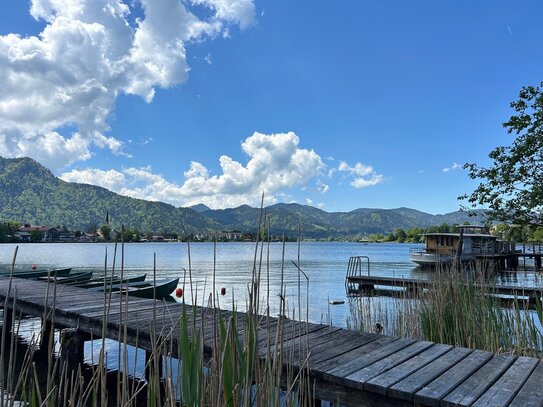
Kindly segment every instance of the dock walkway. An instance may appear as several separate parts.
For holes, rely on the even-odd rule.
[[[430,280],[417,279],[398,277],[366,276],[362,275],[355,276],[346,276],[346,285],[351,291],[364,290],[371,290],[378,286],[397,288],[401,288],[412,291],[416,291],[430,288],[435,284]],[[481,289],[493,294],[498,295],[514,297],[526,297],[532,301],[537,299],[541,301],[543,297],[543,287],[528,287],[508,285],[474,282],[470,285],[477,289]]]
[[[533,358],[509,356],[433,343],[351,331],[325,325],[262,317],[259,326],[259,344],[263,356],[267,343],[261,338],[275,337],[276,329],[282,325],[284,336],[280,341],[288,354],[283,359],[290,369],[299,368],[307,358],[316,398],[350,406],[370,405],[389,406],[408,405],[449,406],[541,406],[543,402],[543,361]],[[13,279],[8,305],[20,313],[41,317],[46,309],[55,309],[45,317],[57,327],[75,328],[98,339],[103,334],[116,341],[121,329],[128,333],[128,343],[150,351],[153,334],[168,335],[173,343],[172,350],[178,349],[177,342],[182,306],[178,303],[169,303],[130,297],[126,306],[125,297],[113,294],[106,324],[104,324],[104,294],[67,286],[48,287],[46,282]],[[196,326],[205,326],[204,347],[207,352],[212,350],[213,308],[195,307],[196,312],[188,314],[189,320],[198,319]],[[300,341],[309,345],[309,353],[289,351],[288,343]],[[5,301],[8,294],[9,278],[0,277],[0,300]],[[233,312],[220,310],[223,318],[229,318]],[[245,314],[237,313],[238,320],[244,318]]]

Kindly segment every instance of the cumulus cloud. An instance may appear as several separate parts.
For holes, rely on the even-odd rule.
[[[138,0],[144,15],[140,18],[131,18],[136,2],[125,0],[31,0],[30,13],[33,18],[44,22],[45,26],[39,35],[24,37],[16,33],[0,35],[0,76],[3,80],[0,95],[0,156],[30,156],[55,169],[90,158],[94,148],[106,149],[118,155],[123,152],[123,144],[113,137],[105,135],[109,129],[107,121],[113,110],[116,98],[121,94],[131,94],[143,97],[147,102],[151,102],[157,87],[167,88],[186,81],[189,69],[186,56],[186,44],[227,33],[229,24],[237,24],[243,29],[254,23],[255,11],[252,0]],[[195,6],[208,12],[196,16],[190,9]]]
[[[354,178],[350,183],[351,186],[358,189],[376,185],[382,183],[384,180],[384,176],[377,173],[372,166],[368,166],[363,164],[359,162],[352,166],[341,160],[337,168],[338,171],[350,174]]]
[[[300,139],[294,132],[267,135],[256,132],[241,143],[241,149],[249,157],[245,164],[239,162],[226,155],[220,156],[219,161],[222,173],[218,175],[211,175],[209,170],[201,163],[192,162],[189,169],[184,172],[185,182],[179,185],[166,180],[162,175],[153,173],[151,167],[122,169],[122,172],[97,170],[93,169],[75,170],[62,174],[61,178],[67,181],[100,185],[124,195],[145,199],[163,201],[179,206],[188,206],[201,203],[213,208],[235,207],[244,204],[258,204],[262,192],[266,193],[266,204],[274,203],[283,190],[303,185],[320,174],[324,167],[322,159],[315,151],[299,147]]]
[[[452,166],[448,167],[442,169],[442,172],[446,173],[452,171],[457,170],[462,168],[462,165],[459,164],[455,162],[455,163],[452,164]]]

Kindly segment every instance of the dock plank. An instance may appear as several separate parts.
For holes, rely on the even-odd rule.
[[[457,387],[442,400],[441,407],[466,406],[470,406],[493,385],[496,380],[514,363],[516,357],[501,355],[495,355],[495,356]]]
[[[444,372],[444,371],[464,358],[471,353],[471,350],[464,348],[455,348],[441,357],[390,387],[387,394],[400,399],[411,401],[415,393]]]
[[[543,405],[543,361],[540,361],[524,385],[515,397],[509,406],[510,407],[534,407]]]
[[[364,389],[386,395],[387,391],[390,387],[418,370],[434,360],[450,351],[453,347],[449,345],[436,344],[429,348],[391,369],[367,381],[364,385]]]
[[[402,349],[395,352],[384,358],[380,359],[353,373],[345,377],[344,383],[358,389],[363,389],[365,382],[378,375],[393,368],[394,367],[418,354],[434,345],[434,342],[424,341],[418,341]]]
[[[427,384],[415,394],[414,401],[418,404],[438,407],[443,398],[493,357],[493,354],[490,352],[475,350],[466,357],[452,367],[444,366],[445,372],[433,381]]]
[[[494,406],[506,406],[510,403],[529,377],[537,364],[537,360],[532,358],[523,357],[519,357],[504,374],[500,377],[496,383],[483,394],[473,405],[473,407]]]
[[[370,353],[374,350],[397,340],[398,338],[373,334],[364,334],[353,342],[353,346],[347,346],[343,353],[321,361],[316,363],[310,363],[310,368],[314,374],[320,377],[327,371],[332,371],[336,368],[354,360],[366,354]]]
[[[365,367],[398,351],[415,343],[415,340],[405,339],[397,339],[385,344],[381,343],[377,344],[377,346],[372,346],[371,342],[365,349],[360,348],[353,358],[353,359],[343,364],[324,372],[323,377],[324,379],[341,383],[343,382],[345,377]]]

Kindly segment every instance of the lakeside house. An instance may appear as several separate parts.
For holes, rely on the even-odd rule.
[[[33,226],[29,224],[25,224],[17,229],[13,235],[15,238],[22,242],[29,242],[33,241],[42,242],[71,242],[75,241],[75,234],[73,231],[69,231],[65,226],[58,225],[54,227],[38,226]]]
[[[104,236],[102,231],[98,230],[94,233],[76,231],[72,231],[64,226],[57,225],[53,227],[24,224],[16,229],[13,233],[12,236],[15,241],[23,243],[38,242],[50,243],[73,242],[80,242],[84,243],[110,241],[120,238],[120,231],[114,229],[108,230],[108,236]],[[239,242],[244,241],[254,241],[256,238],[256,234],[234,230],[225,230],[218,232],[212,232],[208,231],[195,233],[190,235],[190,239],[196,241],[235,241]],[[175,242],[179,240],[177,234],[152,235],[137,234],[137,242]]]

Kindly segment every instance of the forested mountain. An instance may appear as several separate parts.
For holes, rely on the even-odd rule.
[[[188,208],[177,208],[168,204],[125,197],[98,186],[65,182],[56,177],[47,169],[35,161],[28,158],[6,159],[0,158],[0,220],[13,220],[38,225],[64,225],[69,228],[85,230],[94,226],[100,227],[108,213],[111,224],[118,227],[122,224],[139,230],[159,233],[166,232],[178,233],[214,230],[221,227],[213,221]]]
[[[260,215],[260,209],[244,205],[236,208],[213,210],[201,204],[190,208],[179,208],[160,202],[153,202],[122,196],[104,188],[90,185],[65,182],[56,177],[46,168],[29,158],[6,159],[0,157],[0,221],[12,220],[39,225],[65,225],[69,228],[85,230],[95,225],[99,227],[104,222],[106,211],[114,228],[123,225],[145,232],[163,233],[168,232],[178,234],[227,230],[256,231]],[[339,237],[390,232],[397,228],[425,227],[445,223],[453,224],[468,221],[475,223],[482,219],[472,218],[462,211],[443,215],[433,215],[407,208],[389,209],[360,208],[349,212],[327,212],[311,206],[281,203],[265,208],[273,234],[296,235],[300,226],[303,236],[316,238]]]

